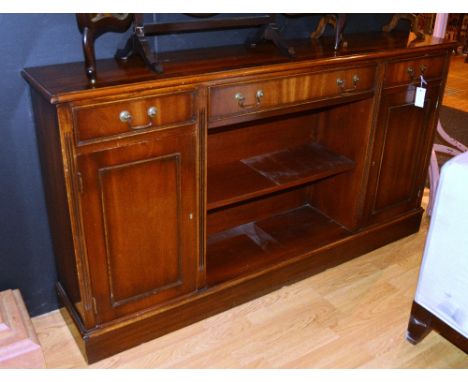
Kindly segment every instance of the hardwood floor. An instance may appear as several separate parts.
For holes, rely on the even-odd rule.
[[[424,216],[421,232],[386,246],[356,259],[237,307],[91,365],[90,368],[468,368],[468,356],[434,332],[415,347],[405,340],[405,332],[415,288],[429,220]],[[46,363],[49,368],[83,368],[87,366],[70,332],[76,332],[65,312],[56,311],[34,318],[33,322],[45,354]],[[463,64],[463,57],[453,57],[443,104],[455,108],[468,111],[468,64]],[[427,191],[423,203],[427,203]]]
[[[468,112],[468,64],[464,62],[464,56],[453,56],[451,62],[448,77],[443,101],[443,105]]]
[[[436,333],[432,333],[416,347],[405,341],[405,332],[418,274],[428,221],[424,218],[421,232],[317,275],[247,303],[91,365],[92,368],[338,368],[468,368],[468,356]],[[50,368],[83,368],[87,366],[71,334],[75,330],[65,312],[55,311],[35,318],[33,322],[45,353],[46,364]]]

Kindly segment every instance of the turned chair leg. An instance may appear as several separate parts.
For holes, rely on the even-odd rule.
[[[413,302],[413,304],[410,317],[406,334],[406,338],[409,342],[413,344],[417,344],[429,334],[432,329],[431,324],[431,315],[426,312],[425,310],[420,308],[419,305]]]

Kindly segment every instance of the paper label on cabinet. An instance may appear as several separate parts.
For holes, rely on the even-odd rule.
[[[426,88],[421,87],[417,87],[416,90],[415,100],[414,102],[415,106],[422,108],[424,107],[424,103],[426,91]]]

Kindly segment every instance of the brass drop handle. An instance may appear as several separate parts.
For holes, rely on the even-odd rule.
[[[407,72],[411,80],[413,80],[415,75],[414,72],[414,68],[412,67],[408,67],[407,70]]]
[[[248,105],[244,104],[245,100],[245,96],[241,93],[236,93],[234,97],[237,102],[238,102],[238,106],[242,108],[252,108],[260,106],[262,97],[264,97],[264,93],[262,89],[258,89],[255,96],[256,100],[256,104],[250,104]]]
[[[134,130],[142,129],[151,127],[153,125],[153,121],[152,119],[158,114],[158,110],[156,106],[152,106],[147,109],[147,114],[150,120],[147,124],[134,126],[132,124],[132,120],[133,118],[130,112],[126,110],[120,112],[119,117],[120,121],[124,123],[127,123],[130,128]]]
[[[342,93],[347,93],[354,92],[357,88],[358,82],[360,81],[360,77],[356,74],[354,76],[353,74],[352,80],[353,86],[350,88],[349,89],[345,89],[345,85],[346,81],[344,79],[338,78],[337,78],[336,82],[338,87],[340,88]]]

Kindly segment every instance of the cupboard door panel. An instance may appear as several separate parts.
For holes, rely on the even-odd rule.
[[[369,189],[370,194],[367,200],[367,211],[370,224],[388,219],[418,207],[427,171],[427,163],[435,126],[435,113],[440,86],[428,87],[426,95],[424,108],[414,107],[414,96],[416,88],[412,85],[398,89],[384,90],[377,124],[369,183]]]
[[[180,181],[180,154],[176,153],[168,156],[157,156],[149,159],[99,169],[100,192],[102,197],[102,212],[105,234],[111,303],[115,306],[182,284],[181,260],[179,224],[181,220],[180,211],[181,198]],[[137,269],[139,273],[127,271],[132,268]]]
[[[197,265],[197,201],[196,132],[193,126],[148,135],[142,140],[115,148],[83,155],[78,160],[83,186],[81,201],[87,253],[90,264],[93,293],[96,300],[96,310],[101,322],[134,312],[194,290],[196,285]]]

